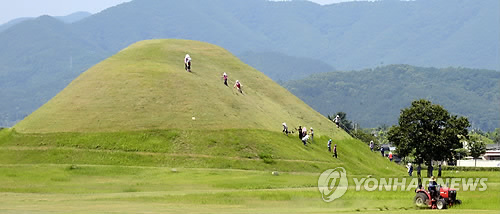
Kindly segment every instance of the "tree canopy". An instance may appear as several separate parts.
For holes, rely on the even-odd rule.
[[[432,160],[440,161],[453,159],[454,150],[462,147],[460,140],[468,137],[468,131],[467,129],[470,125],[468,119],[464,117],[459,117],[455,115],[450,115],[446,109],[439,105],[433,104],[427,100],[422,99],[413,101],[410,107],[401,110],[398,125],[391,127],[388,133],[388,138],[397,148],[397,152],[402,158],[410,155],[414,156],[418,164],[425,162],[431,170]],[[431,174],[428,171],[428,176]]]

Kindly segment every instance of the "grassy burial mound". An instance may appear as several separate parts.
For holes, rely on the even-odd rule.
[[[316,128],[318,132],[329,133],[333,131],[328,120],[260,72],[243,63],[226,50],[217,46],[200,42],[184,40],[150,40],[136,43],[85,72],[60,93],[46,104],[15,126],[17,131],[25,133],[70,132],[104,132],[164,129],[218,130],[225,129],[260,129],[273,131],[280,130],[282,122],[286,122],[291,126],[305,125]],[[193,72],[189,73],[184,70],[183,59],[188,52],[193,59]],[[243,94],[238,93],[232,86],[236,80],[240,80],[243,86]],[[229,76],[230,87],[224,86],[221,77],[225,71]],[[342,135],[342,132],[334,132],[335,135]]]
[[[133,165],[206,168],[232,168],[245,169],[318,172],[324,169],[340,166],[350,168],[350,173],[363,174],[402,173],[402,169],[396,167],[375,153],[371,153],[366,145],[349,137],[346,133],[337,128],[327,119],[260,72],[245,64],[223,48],[203,42],[183,40],[150,40],[136,43],[91,68],[76,79],[55,97],[10,130],[0,131],[0,163],[57,163],[80,164]],[[286,122],[291,130],[300,125],[314,128],[315,133],[314,142],[304,147],[295,133],[289,136],[281,133],[281,122]],[[330,137],[338,147],[340,159],[334,159],[327,151],[326,143]],[[186,52],[191,55],[193,64],[191,73],[184,70],[183,59]],[[231,86],[239,79],[243,86],[243,94]],[[229,75],[229,87],[224,85],[221,77],[224,72]]]

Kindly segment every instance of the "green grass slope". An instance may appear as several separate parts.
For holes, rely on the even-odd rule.
[[[0,164],[78,164],[202,168],[261,170],[273,170],[293,172],[319,172],[334,167],[344,166],[350,174],[358,175],[375,174],[403,174],[403,169],[389,162],[378,154],[370,152],[367,145],[352,138],[327,119],[260,72],[243,63],[227,51],[217,46],[201,42],[184,40],[151,40],[136,43],[90,69],[75,80],[59,94],[12,129],[6,129],[0,132]],[[295,133],[288,136],[281,133],[281,122],[286,122],[291,127],[300,125],[315,128],[314,141],[304,146]],[[223,84],[221,78],[223,72],[228,72],[231,84],[238,78],[243,84],[243,94]],[[338,145],[339,159],[335,159],[327,151],[326,143],[330,137]],[[193,73],[184,72],[183,57],[188,52],[193,59]]]
[[[217,46],[195,41],[181,40],[150,40],[134,44],[88,70],[75,80],[65,89],[46,104],[15,126],[16,131],[33,133],[48,132],[95,132],[144,130],[155,129],[208,129],[212,130],[229,129],[252,129],[281,130],[281,122],[286,122],[291,127],[300,125],[317,128],[316,133],[333,133],[338,136],[344,134],[333,129],[330,122],[324,117],[260,72],[243,63],[227,51]],[[183,58],[188,52],[193,59],[193,73],[184,72]],[[243,95],[231,87],[238,78],[243,84]],[[220,77],[225,71],[230,77],[230,87],[224,86]]]

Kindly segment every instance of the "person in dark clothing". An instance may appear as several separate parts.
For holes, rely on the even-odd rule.
[[[421,177],[418,177],[418,189],[422,189],[423,185],[422,186],[422,181]]]
[[[441,164],[439,164],[438,169],[438,177],[441,177],[442,175],[442,169]]]
[[[413,165],[410,163],[409,162],[407,166],[408,170],[408,173],[411,178],[413,170]]]
[[[298,131],[299,138],[301,141],[303,137],[302,128],[303,127],[299,126]]]
[[[334,153],[333,157],[338,158],[337,155],[337,145],[335,144],[333,149],[333,153]]]
[[[438,193],[437,184],[436,180],[434,176],[433,175],[429,181],[428,189],[431,196],[433,199]]]
[[[288,128],[285,122],[282,123],[283,129],[283,131],[281,132],[285,133],[288,137]]]
[[[429,168],[430,171],[428,171],[428,175],[429,177],[433,177],[433,168],[432,163]]]
[[[384,148],[381,146],[380,151],[383,158],[384,156]]]
[[[418,164],[417,171],[417,176],[420,177],[421,177],[421,164]]]

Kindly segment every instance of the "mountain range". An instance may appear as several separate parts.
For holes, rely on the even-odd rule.
[[[59,16],[53,17],[65,23],[71,23],[82,20],[83,19],[92,15],[91,13],[83,11],[79,11],[81,12],[77,12],[64,16]],[[36,19],[33,17],[20,17],[22,18],[17,18],[9,21],[1,25],[0,26],[0,32],[1,32],[7,29],[24,21],[29,20]]]
[[[293,1],[273,2],[265,0],[240,1],[220,0],[207,1],[201,0],[177,1],[135,0],[108,9],[72,23],[65,23],[56,18],[45,16],[21,22],[0,32],[0,121],[1,126],[11,126],[49,100],[80,74],[98,62],[137,41],[156,38],[178,38],[198,40],[219,45],[241,57],[243,61],[262,70],[276,81],[286,81],[302,78],[310,74],[339,70],[351,70],[390,64],[405,64],[440,67],[457,66],[500,70],[498,1],[449,0],[435,1],[428,0],[404,1],[348,2],[323,6],[305,1]],[[286,68],[278,72],[275,67]]]

